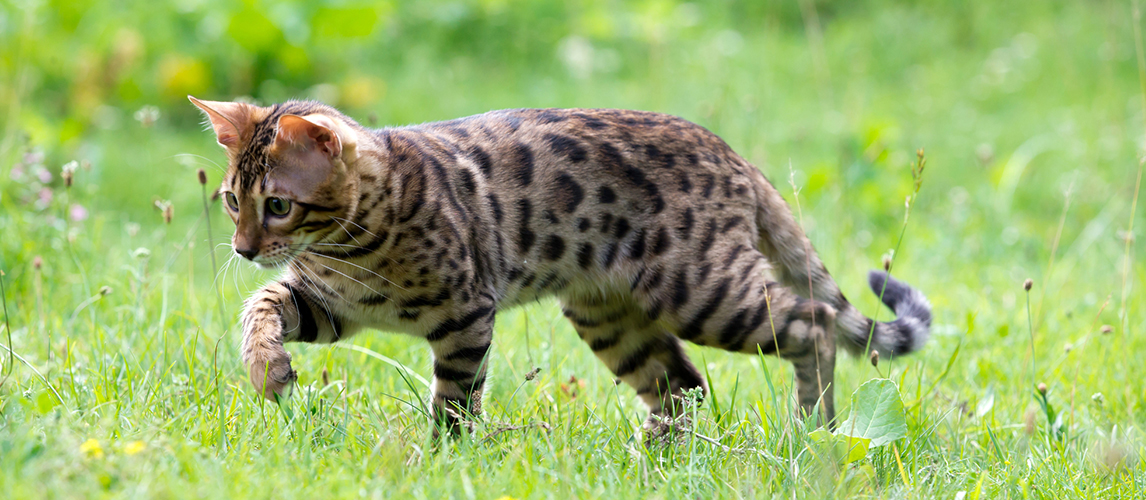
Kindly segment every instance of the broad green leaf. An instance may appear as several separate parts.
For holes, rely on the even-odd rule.
[[[858,438],[843,436],[837,446],[847,450],[843,457],[843,464],[849,464],[861,460],[865,457],[871,444],[871,440],[864,438]]]
[[[906,436],[907,428],[904,407],[895,384],[888,379],[876,379],[863,384],[852,394],[852,413],[849,418],[838,426],[836,434],[871,440],[871,446],[878,447]]]
[[[820,443],[829,443],[833,441],[835,436],[830,432],[823,428],[820,428],[808,434],[808,436],[813,442]]]
[[[849,464],[863,459],[866,455],[870,445],[871,439],[852,437],[844,435],[835,435],[825,429],[821,428],[807,434],[809,439],[814,442],[821,445],[826,449],[830,449],[833,455],[841,460],[842,464]]]

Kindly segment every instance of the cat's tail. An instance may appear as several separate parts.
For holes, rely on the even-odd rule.
[[[836,310],[837,344],[854,354],[865,355],[871,350],[877,350],[882,355],[901,355],[920,349],[928,340],[931,321],[931,306],[921,292],[881,271],[872,271],[869,276],[869,285],[885,304],[895,312],[897,318],[889,322],[877,322],[865,316],[848,301],[826,269],[783,198],[761,174],[757,188],[757,225],[760,236],[760,250],[768,256],[780,281],[799,295],[832,305]]]
[[[931,314],[931,304],[920,291],[892,277],[884,271],[870,271],[869,276],[869,285],[874,293],[881,298],[883,303],[895,312],[896,319],[889,322],[877,322],[867,317],[840,295],[841,304],[835,304],[837,311],[837,337],[843,347],[853,353],[863,354],[871,350],[877,350],[883,355],[903,355],[917,350],[923,346],[930,336]]]

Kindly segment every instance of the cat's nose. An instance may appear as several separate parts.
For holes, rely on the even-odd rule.
[[[236,253],[249,260],[253,260],[254,258],[259,252],[257,248],[248,248],[236,247],[235,250]]]

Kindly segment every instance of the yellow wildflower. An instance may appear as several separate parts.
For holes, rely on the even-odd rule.
[[[81,444],[80,448],[80,452],[90,457],[93,457],[99,459],[104,457],[104,453],[103,449],[98,440],[94,439],[90,439]]]
[[[140,441],[132,441],[125,444],[123,450],[126,455],[134,455],[144,450],[146,446],[144,442]]]

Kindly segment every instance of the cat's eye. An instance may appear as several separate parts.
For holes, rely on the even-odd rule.
[[[285,216],[290,210],[290,201],[280,198],[267,198],[267,210],[272,214],[276,216]]]
[[[225,195],[226,202],[229,208],[233,211],[237,212],[239,211],[239,207],[236,195],[232,192],[227,192]]]

